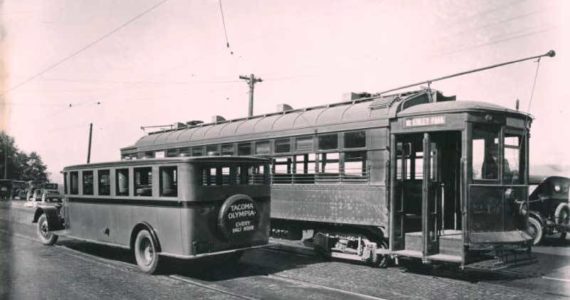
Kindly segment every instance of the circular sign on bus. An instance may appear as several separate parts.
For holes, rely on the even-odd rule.
[[[231,240],[248,239],[257,231],[259,216],[255,202],[247,195],[238,194],[230,197],[225,201],[220,210],[218,218],[218,224],[225,237]]]

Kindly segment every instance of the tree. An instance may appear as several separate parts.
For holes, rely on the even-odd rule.
[[[35,152],[30,153],[29,155],[24,152],[19,150],[15,145],[15,140],[4,132],[0,132],[0,178],[23,180],[30,180],[43,182],[47,181],[46,165],[43,162],[40,156]]]

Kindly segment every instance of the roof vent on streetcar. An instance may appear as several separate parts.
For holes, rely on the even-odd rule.
[[[177,122],[174,124],[174,128],[177,129],[182,129],[187,128],[187,125],[181,122]]]
[[[194,126],[199,125],[204,123],[203,121],[199,120],[192,120],[185,123],[189,126]]]
[[[215,116],[212,116],[211,122],[214,123],[218,123],[226,121],[226,120],[223,116],[217,115],[213,115]]]
[[[363,98],[367,98],[372,96],[371,94],[366,92],[356,93],[353,92],[343,93],[342,100],[345,101],[350,101]]]
[[[293,107],[287,104],[283,103],[284,104],[278,104],[277,107],[277,112],[284,112],[293,110]]]

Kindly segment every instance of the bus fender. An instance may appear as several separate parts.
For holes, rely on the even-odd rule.
[[[39,206],[36,210],[33,218],[32,223],[37,223],[41,215],[45,213],[48,224],[48,231],[52,231],[64,229],[64,227],[58,213],[59,211],[58,207],[52,206]]]
[[[133,229],[131,235],[130,245],[130,249],[134,249],[134,245],[137,235],[140,230],[144,229],[148,230],[151,236],[155,243],[158,252],[162,252],[161,247],[158,237],[155,230],[154,229],[150,224],[146,222],[144,222],[137,224]]]

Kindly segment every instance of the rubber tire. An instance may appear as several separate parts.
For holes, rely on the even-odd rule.
[[[154,274],[157,270],[159,262],[159,255],[157,251],[157,243],[147,229],[141,229],[137,234],[134,244],[133,248],[135,259],[140,270],[145,273],[150,274]]]
[[[558,224],[562,224],[567,225],[569,224],[570,213],[570,209],[567,207],[569,206],[563,206],[558,213],[558,218],[554,221],[557,222]],[[567,235],[567,232],[561,232],[560,234],[560,238],[561,240],[565,240]],[[561,216],[563,216],[565,217],[563,222],[560,221]],[[564,213],[565,215],[565,216],[563,215]]]
[[[532,233],[529,230],[529,234],[533,237],[533,243],[532,241],[533,246],[535,246],[541,243],[544,235],[544,229],[540,221],[535,218],[531,216],[530,218],[529,216],[528,223],[529,228],[530,230],[532,226],[532,229],[535,233],[534,237]]]
[[[42,214],[39,218],[37,224],[37,233],[38,237],[42,243],[43,245],[50,246],[56,243],[58,239],[57,235],[48,231],[47,232],[48,227],[48,223],[47,218],[45,214]]]

